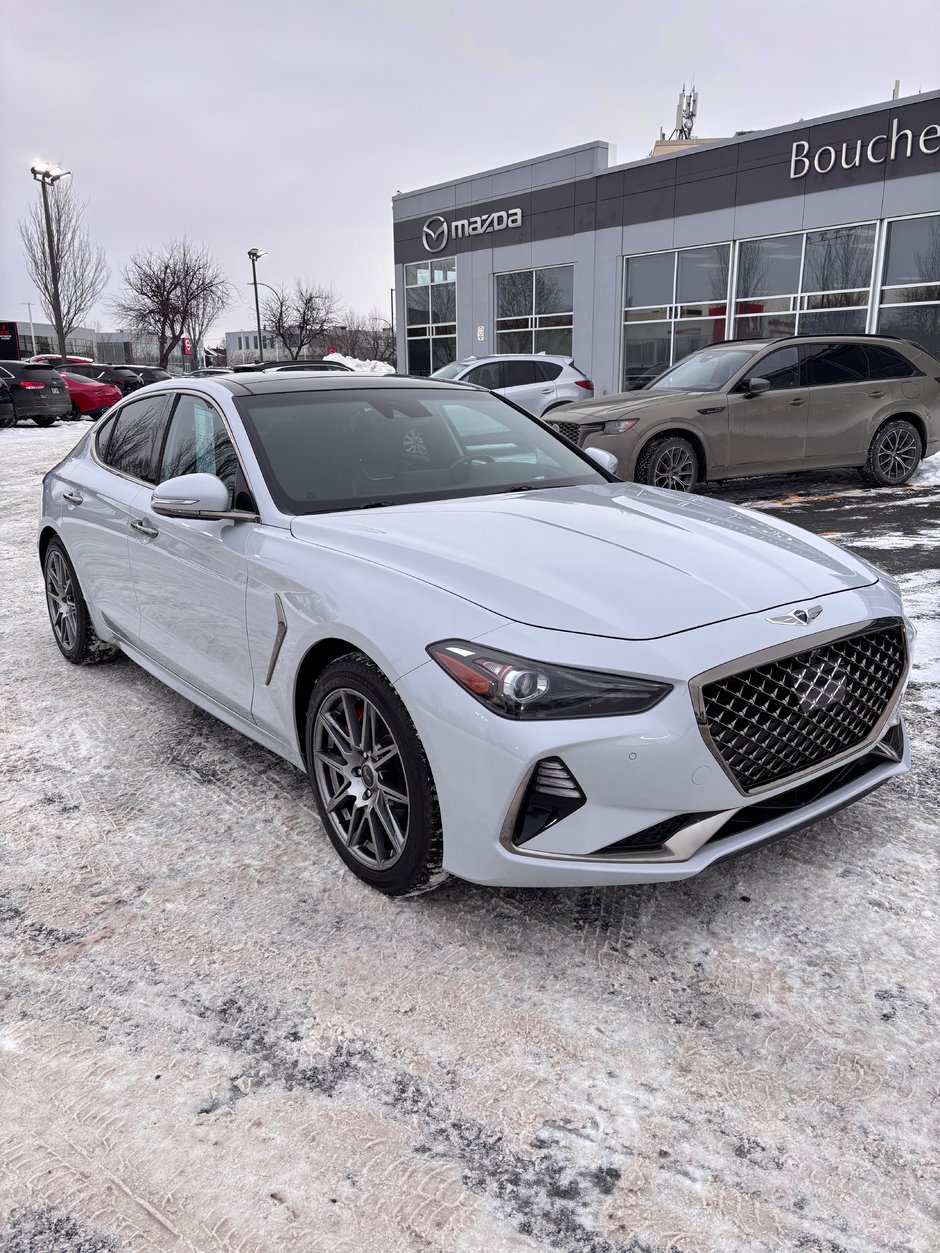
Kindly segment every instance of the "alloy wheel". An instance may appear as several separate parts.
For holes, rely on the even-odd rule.
[[[313,731],[314,775],[326,812],[336,835],[352,856],[372,870],[386,870],[396,863],[403,853],[409,825],[410,807],[407,782],[400,748],[380,710],[361,693],[346,687],[329,692],[317,711]]]
[[[891,482],[899,482],[906,478],[915,467],[920,458],[920,447],[918,435],[910,428],[904,425],[900,425],[886,433],[878,448],[877,455],[877,463],[878,469],[885,479]]]
[[[651,476],[653,485],[659,488],[689,492],[695,481],[696,469],[694,460],[689,450],[683,447],[665,448],[656,461]]]
[[[61,552],[55,550],[50,555],[46,570],[46,594],[52,626],[58,642],[64,651],[69,651],[74,647],[78,628],[78,620],[73,583],[69,570]]]

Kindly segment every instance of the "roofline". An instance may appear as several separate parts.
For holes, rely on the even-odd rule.
[[[558,182],[570,182],[604,173],[614,172],[671,160],[679,160],[694,153],[741,144],[788,132],[803,127],[809,127],[866,115],[886,108],[893,110],[913,103],[940,99],[940,88],[896,99],[881,101],[858,108],[812,118],[801,118],[779,126],[732,137],[698,144],[680,151],[665,153],[655,157],[646,157],[596,170],[593,175],[585,174],[572,179],[554,180]],[[490,176],[557,157],[568,155],[600,146],[615,151],[615,146],[607,140],[596,140],[581,145],[547,153],[541,153],[527,159],[482,171],[477,171],[431,185],[416,188],[392,197],[392,202],[418,194],[441,190],[457,183]]]

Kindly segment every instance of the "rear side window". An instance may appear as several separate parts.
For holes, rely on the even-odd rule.
[[[851,343],[805,344],[804,349],[807,371],[808,386],[822,386],[855,383],[868,380],[869,374],[868,360],[865,345]]]
[[[159,483],[180,475],[196,473],[212,474],[221,479],[229,489],[229,501],[234,500],[238,462],[236,453],[220,416],[209,403],[197,396],[186,394],[178,398],[170,422],[160,464]]]
[[[166,398],[163,394],[131,401],[119,411],[114,422],[103,459],[109,466],[118,472],[149,483],[156,483],[154,460],[154,451],[158,435],[161,429],[161,420],[165,407]]]
[[[869,365],[870,376],[871,380],[882,380],[911,377],[920,374],[916,367],[899,353],[893,350],[881,346],[871,345],[865,345],[865,351]]]
[[[502,364],[503,379],[502,386],[506,388],[520,386],[532,385],[537,382],[536,369],[536,363],[532,361],[524,361],[504,360]]]
[[[543,361],[534,363],[538,381],[551,382],[557,379],[561,373],[562,367],[558,363]]]

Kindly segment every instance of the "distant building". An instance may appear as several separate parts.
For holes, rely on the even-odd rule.
[[[144,365],[158,365],[159,351],[156,339],[127,330],[105,332],[78,326],[66,338],[66,355],[87,357],[105,364],[115,365],[129,363]],[[58,340],[54,327],[50,324],[33,320],[16,320],[21,359],[26,359],[36,355],[59,352]],[[180,371],[195,368],[196,353],[184,358],[180,345],[170,354],[169,363],[171,369]]]

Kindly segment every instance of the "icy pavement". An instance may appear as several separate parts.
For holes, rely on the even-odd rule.
[[[933,1008],[937,952],[938,598],[935,542],[872,549],[877,534],[926,532],[937,515],[924,488],[858,499],[851,476],[754,480],[723,493],[830,533],[899,574],[921,630],[908,714],[916,755],[915,773],[812,829],[680,885],[548,893],[477,888],[456,882],[411,903],[374,895],[345,872],[320,832],[304,777],[124,662],[83,670],[67,666],[51,642],[34,545],[40,476],[86,428],[0,432],[0,650],[0,1248],[356,1251],[695,1253],[918,1251],[937,1248],[938,1035]]]

